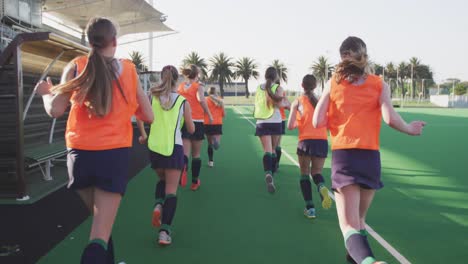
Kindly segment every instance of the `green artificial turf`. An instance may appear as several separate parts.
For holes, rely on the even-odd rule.
[[[113,234],[117,262],[134,263],[326,263],[344,263],[344,244],[339,229],[335,209],[325,210],[321,208],[318,195],[314,187],[314,198],[318,217],[314,220],[305,219],[302,212],[304,205],[299,188],[299,169],[283,154],[279,172],[275,177],[277,192],[273,195],[267,193],[263,177],[262,158],[263,154],[259,140],[254,136],[255,128],[233,108],[228,108],[221,148],[215,152],[215,168],[207,168],[206,145],[202,152],[201,189],[194,193],[187,187],[178,191],[178,206],[173,226],[173,245],[166,247],[156,245],[157,231],[151,227],[151,216],[154,200],[155,173],[149,168],[144,169],[130,182],[116,221]],[[468,110],[438,109],[399,109],[405,119],[421,119],[429,122],[422,137],[412,137],[400,134],[384,126],[382,130],[381,143],[382,169],[385,188],[378,192],[368,215],[368,224],[373,228],[412,263],[447,263],[468,258],[468,174]],[[38,262],[40,263],[79,263],[80,252],[86,245],[91,223],[90,218]],[[282,148],[296,160],[297,131],[289,132],[283,138]],[[393,263],[398,263],[375,239],[369,239],[377,258]],[[326,162],[324,172],[327,184],[330,185],[330,157]],[[251,106],[235,108],[251,118]]]

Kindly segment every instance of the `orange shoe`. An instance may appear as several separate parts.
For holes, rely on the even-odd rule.
[[[187,170],[185,166],[184,169],[183,168],[182,172],[179,184],[180,184],[180,186],[184,188],[187,184]]]
[[[190,187],[192,191],[195,191],[199,189],[201,183],[199,178],[197,181],[197,183],[192,183],[191,187]]]
[[[157,228],[161,226],[161,218],[162,206],[161,204],[157,204],[154,209],[153,211],[152,222],[153,227],[157,227]]]

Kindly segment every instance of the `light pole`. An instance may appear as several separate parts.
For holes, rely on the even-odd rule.
[[[413,78],[413,74],[414,66],[411,62],[411,94],[410,92],[411,99],[414,99],[414,91]]]
[[[153,36],[153,32],[150,32],[149,35],[149,69],[150,71],[154,70],[153,55],[153,41],[154,37]],[[159,19],[161,23],[164,23],[167,19],[167,15],[161,15],[160,19]],[[151,7],[152,6],[154,6],[154,0],[150,0]]]

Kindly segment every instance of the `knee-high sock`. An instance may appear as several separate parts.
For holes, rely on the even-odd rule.
[[[214,154],[213,147],[214,146],[210,145],[208,147],[208,153],[209,161],[213,161],[213,156]]]
[[[316,174],[312,175],[313,180],[316,186],[320,189],[322,187],[324,183],[324,179],[322,175],[320,174]]]
[[[107,260],[106,264],[113,264],[115,263],[114,250],[112,236],[110,236],[107,245]]]
[[[273,170],[273,166],[272,153],[266,151],[263,157],[263,165],[265,173],[269,173],[271,174]]]
[[[164,203],[163,208],[162,219],[162,223],[161,230],[163,230],[169,233],[171,232],[171,227],[173,219],[175,215],[177,204],[177,196],[174,194],[167,194]]]
[[[310,180],[309,175],[301,175],[300,180],[300,186],[303,197],[306,204],[306,208],[309,209],[314,207],[313,201],[312,198],[312,191],[311,184]]]
[[[364,236],[366,244],[369,248],[371,256],[374,257],[375,257],[373,253],[368,240],[368,233],[366,229],[363,229],[359,230],[359,231],[362,236]]]
[[[106,263],[107,259],[107,243],[104,241],[100,239],[95,239],[91,241],[90,241],[83,251],[80,263],[83,264],[99,264]]]
[[[281,157],[282,153],[282,149],[281,146],[277,146],[275,150],[277,158],[278,165],[280,162]]]
[[[188,156],[184,155],[184,160],[185,170],[188,171],[188,160],[189,162]]]
[[[345,236],[345,244],[348,252],[355,262],[361,264],[371,264],[375,261],[368,243],[366,243],[366,237],[362,235],[359,231],[353,229],[349,231]]]
[[[199,177],[201,166],[201,159],[199,158],[192,158],[192,183],[197,183]]]
[[[155,190],[155,195],[156,205],[159,204],[161,204],[162,205],[164,200],[165,194],[165,181],[160,179],[156,185]]]
[[[278,163],[276,153],[272,153],[272,171],[274,174],[277,170],[277,167]]]

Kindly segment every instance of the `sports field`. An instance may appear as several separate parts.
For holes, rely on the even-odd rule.
[[[345,263],[343,240],[339,230],[335,207],[327,211],[320,207],[319,196],[313,189],[318,218],[314,220],[305,219],[302,212],[304,205],[299,187],[299,172],[296,162],[297,131],[289,132],[283,138],[283,153],[279,171],[275,176],[277,191],[274,195],[267,194],[261,162],[262,149],[258,139],[254,135],[252,108],[247,106],[228,107],[223,131],[222,146],[215,154],[215,168],[206,167],[207,155],[204,147],[200,191],[191,192],[188,187],[178,191],[178,206],[174,222],[173,243],[170,247],[161,247],[156,244],[157,232],[151,227],[151,213],[153,208],[156,177],[150,168],[145,168],[130,182],[115,224],[113,234],[116,251],[116,262],[137,263],[210,263],[216,264],[237,263]],[[411,263],[465,263],[468,255],[468,110],[450,109],[399,109],[405,120],[421,119],[428,123],[421,138],[406,136],[383,126],[381,140],[382,169],[385,188],[378,192],[369,213],[368,224],[401,255],[398,260],[379,242],[371,237],[370,241],[377,258],[392,263],[398,263],[406,259]],[[78,263],[81,252],[86,243],[90,227],[89,218],[44,257],[38,263]],[[324,174],[328,186],[330,182],[330,159],[326,161]]]

